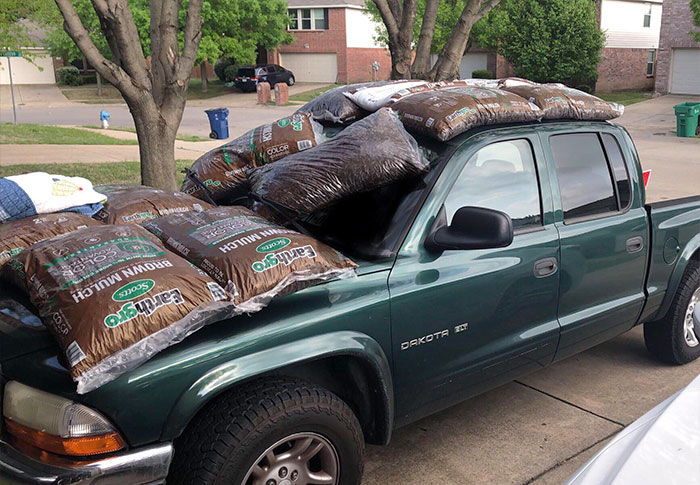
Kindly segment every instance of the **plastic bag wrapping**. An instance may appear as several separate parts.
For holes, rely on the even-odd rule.
[[[391,81],[379,81],[377,82],[352,84],[331,89],[313,99],[297,110],[297,112],[302,112],[311,113],[314,119],[326,121],[338,124],[350,123],[366,116],[369,112],[364,110],[344,95],[344,93],[368,87],[382,86],[391,83]]]
[[[246,170],[274,162],[292,154],[312,148],[325,140],[322,125],[312,119],[310,113],[296,113],[289,117],[271,123],[259,126],[230,142],[208,152],[195,161],[190,170],[209,191],[213,200],[218,203],[227,202],[247,192]],[[187,177],[180,190],[201,199],[206,199],[204,191],[196,182]]]
[[[403,98],[392,104],[392,109],[396,111],[407,130],[411,133],[425,135],[444,141],[448,140],[465,131],[478,126],[493,124],[533,121],[542,118],[542,112],[538,106],[515,94],[498,89],[479,87],[455,87],[423,92]]]
[[[3,279],[17,284],[37,309],[44,324],[53,334],[63,351],[66,362],[80,394],[93,390],[135,367],[208,323],[234,315],[235,310],[223,288],[203,272],[175,254],[165,249],[159,240],[143,228],[136,225],[120,226],[102,225],[55,237],[36,244],[11,259],[2,268]]]
[[[199,199],[181,192],[166,191],[145,186],[124,184],[98,186],[100,191],[108,196],[103,208],[93,216],[97,220],[109,224],[137,224],[144,221],[171,214],[193,211],[200,211],[213,207]]]
[[[144,223],[144,227],[159,237],[167,246],[204,270],[230,294],[237,310],[249,313],[259,311],[274,297],[289,294],[316,283],[338,277],[348,277],[354,275],[356,264],[332,248],[304,234],[273,224],[243,206],[216,207],[201,213],[180,214]]]
[[[387,104],[389,107],[392,103],[411,95],[428,91],[457,87],[476,86],[470,83],[470,80],[455,80],[453,81],[449,81],[429,82],[401,89],[395,93],[388,99]],[[495,81],[493,87],[497,87]]]
[[[404,90],[427,84],[425,81],[397,81],[379,86],[363,86],[345,91],[343,94],[360,107],[373,113],[390,102],[392,96]]]
[[[277,163],[253,170],[248,174],[253,193],[264,200],[281,206],[298,216],[308,214],[328,206],[341,199],[353,194],[374,189],[400,179],[418,175],[429,169],[429,163],[421,153],[415,140],[404,128],[397,116],[391,109],[385,108],[351,125],[342,132],[322,145],[306,152],[293,155]]]
[[[624,113],[624,106],[619,104],[605,101],[597,97],[579,90],[571,88],[559,83],[540,84],[517,78],[507,78],[500,82],[501,89],[514,93],[534,103],[542,110],[545,119],[607,120],[619,117]]]
[[[82,214],[72,213],[67,212],[41,215],[14,220],[3,224],[0,230],[0,265],[26,248],[36,243],[49,238],[91,226],[102,225],[102,223]]]

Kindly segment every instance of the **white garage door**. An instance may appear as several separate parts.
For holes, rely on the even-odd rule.
[[[11,58],[11,63],[13,83],[18,84],[55,84],[53,64],[52,58],[47,55],[40,55],[34,57],[34,64],[23,58]],[[0,85],[5,85],[9,84],[8,57],[0,57]],[[40,71],[39,67],[43,68]]]
[[[280,65],[293,72],[297,82],[324,82],[335,83],[337,79],[337,57],[335,53],[280,53]]]
[[[700,95],[700,49],[673,49],[673,61],[670,92],[676,94],[689,94]]]

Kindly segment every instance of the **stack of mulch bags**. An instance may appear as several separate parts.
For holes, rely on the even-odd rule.
[[[349,197],[418,176],[431,169],[414,136],[446,141],[477,126],[551,119],[611,119],[621,114],[621,107],[559,84],[539,84],[515,78],[499,80],[460,80],[444,82],[402,81],[359,84],[334,88],[301,107],[294,115],[259,127],[199,158],[190,169],[179,193],[132,185],[92,186],[88,180],[36,173],[0,179],[0,278],[28,300],[59,343],[79,393],[89,392],[130,370],[209,323],[248,313],[260,311],[273,299],[324,281],[354,276],[356,264],[336,250],[303,233],[297,221],[310,220]]]

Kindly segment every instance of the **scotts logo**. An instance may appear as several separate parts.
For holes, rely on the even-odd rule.
[[[122,302],[131,300],[137,298],[151,290],[155,284],[153,280],[147,279],[135,281],[124,286],[115,291],[111,298],[115,301]]]
[[[282,237],[280,237],[265,242],[259,245],[255,250],[259,253],[267,253],[281,249],[287,246],[291,243],[290,239]]]
[[[291,121],[290,118],[284,118],[279,120],[278,119],[277,123],[279,127],[283,128],[289,125],[290,121]]]
[[[151,254],[159,252],[159,249],[151,244],[137,241],[130,241],[126,242],[122,242],[117,244],[118,248],[126,252],[144,254]]]

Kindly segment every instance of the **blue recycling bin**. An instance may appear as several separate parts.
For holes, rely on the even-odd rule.
[[[211,130],[210,137],[214,139],[225,139],[229,137],[229,130],[227,116],[228,118],[229,110],[225,108],[217,108],[215,109],[205,110],[209,120]]]

